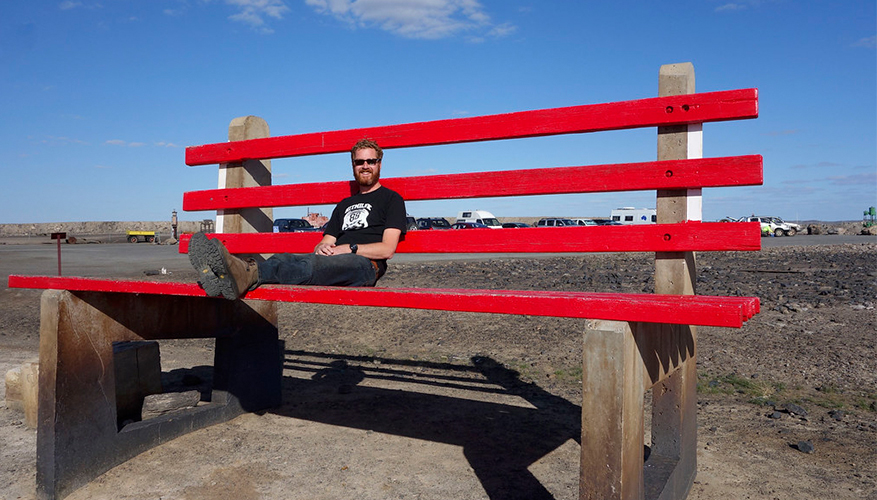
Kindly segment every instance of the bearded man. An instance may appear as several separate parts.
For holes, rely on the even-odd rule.
[[[380,176],[383,151],[375,141],[363,138],[351,148],[353,175],[359,187],[359,192],[341,201],[335,208],[329,221],[325,226],[323,237],[310,254],[276,254],[263,262],[241,259],[231,254],[218,239],[207,239],[203,233],[194,234],[190,243],[189,254],[190,262],[199,274],[198,283],[210,297],[222,296],[233,301],[261,284],[323,285],[328,286],[374,286],[376,282],[387,270],[387,260],[392,258],[407,226],[405,203],[399,194],[381,185]]]

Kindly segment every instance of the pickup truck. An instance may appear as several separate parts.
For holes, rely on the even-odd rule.
[[[273,226],[273,232],[313,232],[320,231],[323,229],[312,226],[307,220],[298,218],[281,218],[275,220]]]
[[[760,222],[763,234],[771,234],[776,237],[785,236],[793,236],[803,229],[800,225],[793,223],[788,223],[779,217],[773,216],[753,216],[734,218],[726,217],[720,221],[743,222]]]

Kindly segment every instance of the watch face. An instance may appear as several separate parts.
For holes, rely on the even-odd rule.
[[[356,244],[350,244],[350,249],[352,253],[356,254],[358,250],[358,245]]]

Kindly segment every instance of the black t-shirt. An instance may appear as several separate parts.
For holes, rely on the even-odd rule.
[[[382,241],[384,229],[389,228],[395,228],[401,230],[404,236],[407,228],[406,210],[403,198],[398,193],[382,186],[375,191],[365,194],[358,193],[343,200],[336,206],[329,221],[325,227],[324,234],[336,237],[336,245],[356,243],[360,244],[374,243]],[[386,261],[378,261],[382,275],[386,268]]]

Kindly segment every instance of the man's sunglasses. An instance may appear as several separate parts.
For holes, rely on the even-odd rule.
[[[374,158],[371,158],[367,159],[357,159],[353,160],[353,165],[356,166],[361,166],[367,163],[370,165],[374,165],[380,162],[380,159]]]

